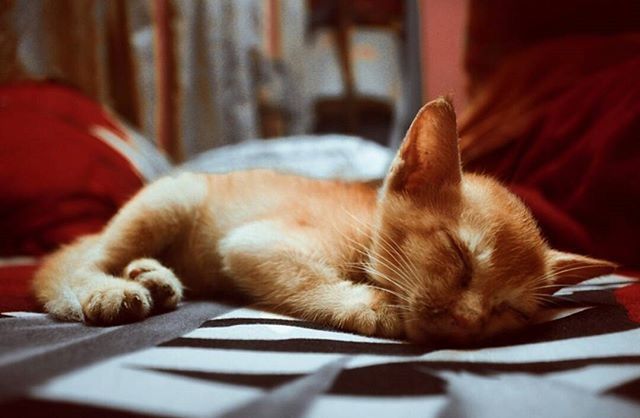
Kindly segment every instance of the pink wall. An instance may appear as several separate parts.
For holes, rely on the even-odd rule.
[[[458,111],[463,110],[467,102],[465,90],[465,80],[463,64],[463,56],[465,37],[466,14],[468,5],[466,0],[419,0],[422,41],[423,95],[424,101],[430,100],[440,95],[451,94]]]

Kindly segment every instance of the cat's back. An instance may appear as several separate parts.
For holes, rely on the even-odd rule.
[[[221,174],[212,174],[207,176],[209,193],[208,206],[219,220],[223,229],[232,228],[244,223],[265,218],[294,218],[297,223],[317,224],[329,216],[334,216],[346,210],[358,214],[371,213],[375,210],[376,194],[376,187],[364,182],[352,182],[315,179],[269,170],[258,169]]]

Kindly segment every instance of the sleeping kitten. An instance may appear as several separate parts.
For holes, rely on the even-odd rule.
[[[544,296],[561,286],[613,271],[613,263],[551,250],[541,237],[533,218],[521,202],[493,179],[461,172],[455,114],[448,100],[439,99],[424,106],[414,120],[379,193],[364,183],[315,180],[261,170],[216,175],[188,174],[164,178],[146,187],[124,206],[100,234],[85,237],[49,256],[35,278],[35,292],[47,311],[57,318],[106,325],[141,320],[154,312],[175,308],[183,296],[183,286],[198,297],[237,292],[275,311],[368,335],[405,338],[415,342],[437,341],[462,342],[477,341],[502,332],[523,327],[539,313]]]

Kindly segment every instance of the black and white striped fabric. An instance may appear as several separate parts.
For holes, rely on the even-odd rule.
[[[109,341],[118,341],[125,347],[135,340],[164,324],[178,337],[163,338],[158,334],[146,340],[154,346],[113,355],[31,383],[22,393],[6,396],[0,410],[12,412],[8,416],[164,416],[187,417],[219,416],[232,417],[533,417],[640,417],[640,325],[633,318],[640,301],[632,298],[640,292],[618,294],[620,285],[628,285],[629,279],[619,276],[607,276],[558,293],[560,308],[552,321],[537,324],[521,335],[491,342],[489,346],[460,349],[411,345],[400,341],[372,338],[331,330],[318,325],[245,307],[209,306],[188,303],[171,316],[152,318],[142,323],[112,328],[99,328],[92,334],[82,334],[71,343],[58,340],[54,359],[23,352],[22,376],[13,368],[14,383],[51,363],[60,363],[109,349]],[[39,314],[11,313],[0,319],[0,330],[10,329],[2,324],[28,322],[47,321]],[[0,390],[7,391],[7,364],[16,363],[16,351],[8,359],[6,350],[0,353]],[[189,332],[179,332],[174,323],[193,323],[212,312],[211,317]],[[33,338],[53,324],[43,322],[30,328]],[[77,333],[87,328],[79,324],[64,324]],[[31,363],[38,365],[38,370],[28,368]],[[634,283],[622,290],[640,286]]]

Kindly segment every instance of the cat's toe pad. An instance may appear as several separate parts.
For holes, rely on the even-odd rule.
[[[165,267],[155,260],[151,259],[138,259],[130,263],[125,269],[124,274],[125,278],[136,281],[144,286],[150,292],[154,308],[158,310],[169,310],[175,308],[182,298],[183,292],[182,285],[171,270]]]
[[[148,316],[152,305],[151,295],[147,289],[135,283],[130,283],[119,281],[113,281],[115,282],[92,292],[82,303],[82,308],[85,319],[87,322],[99,325],[113,325],[138,321]]]

